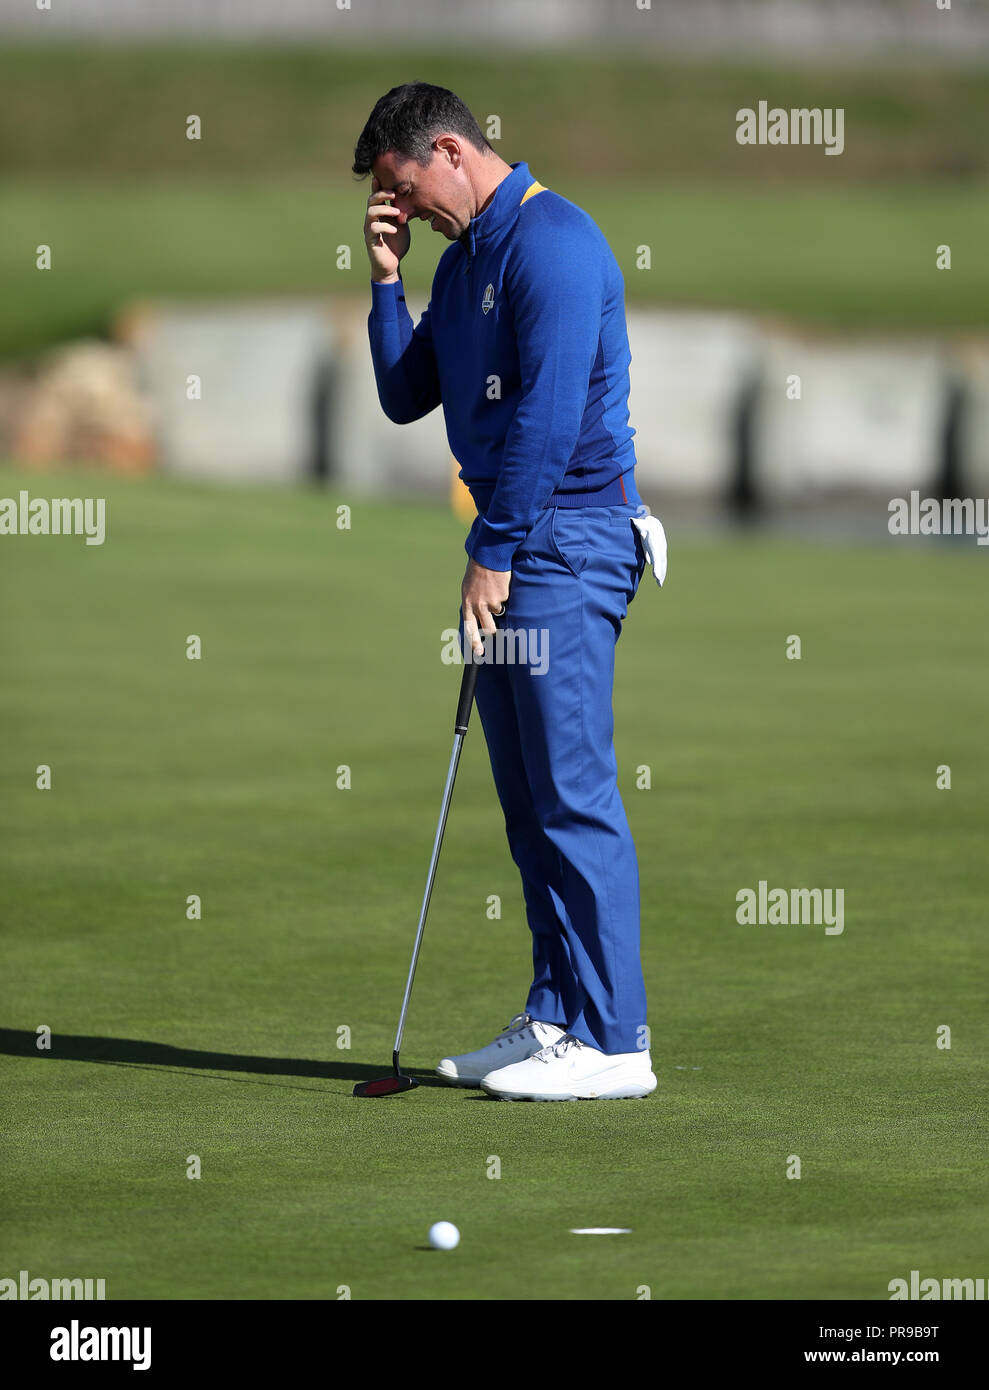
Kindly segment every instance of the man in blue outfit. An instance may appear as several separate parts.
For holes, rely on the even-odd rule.
[[[533,946],[534,977],[524,1009],[488,1046],[441,1060],[437,1073],[453,1085],[476,1086],[501,1099],[561,1100],[642,1097],[654,1090],[639,947],[639,884],[636,854],[617,785],[612,706],[615,645],[645,565],[634,517],[642,508],[634,480],[635,457],[628,418],[629,362],[622,273],[600,230],[585,212],[535,180],[524,162],[508,164],[489,146],[468,108],[448,90],[417,81],[393,89],[377,102],[356,146],[353,173],[373,176],[364,229],[371,266],[370,344],[379,400],[389,420],[407,424],[442,404],[449,444],[479,511],[464,545],[469,558],[461,592],[461,634],[465,655],[478,654],[504,612],[509,635],[527,635],[541,663],[505,659],[479,667],[476,698],[512,855],[520,872]],[[410,222],[418,217],[450,241],[436,269],[429,306],[413,328],[398,267],[410,244]],[[527,644],[516,641],[499,648],[517,656]]]

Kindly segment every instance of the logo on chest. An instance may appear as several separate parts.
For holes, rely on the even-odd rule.
[[[483,313],[487,315],[494,305],[494,286],[490,282],[485,289],[481,305]]]

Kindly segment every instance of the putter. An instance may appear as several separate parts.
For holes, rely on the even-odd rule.
[[[355,1085],[353,1095],[358,1098],[373,1098],[401,1093],[416,1088],[419,1083],[413,1078],[401,1072],[399,1059],[402,1039],[426,918],[462,747],[467,731],[477,679],[478,663],[472,659],[464,668],[456,717],[454,743],[444,789],[440,814],[433,847],[413,951],[393,1052],[393,1075]]]

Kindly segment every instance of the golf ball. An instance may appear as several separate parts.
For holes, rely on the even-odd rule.
[[[444,1250],[453,1250],[460,1242],[460,1233],[457,1227],[448,1221],[441,1221],[433,1224],[429,1231],[428,1237],[430,1245],[435,1249]]]

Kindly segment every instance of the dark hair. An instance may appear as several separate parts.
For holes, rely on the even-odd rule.
[[[467,106],[452,91],[420,81],[414,81],[394,88],[377,101],[355,147],[353,174],[363,176],[370,173],[376,160],[386,152],[393,151],[406,158],[412,158],[422,167],[428,166],[433,158],[432,141],[437,133],[451,132],[462,137],[482,153],[492,149]]]

